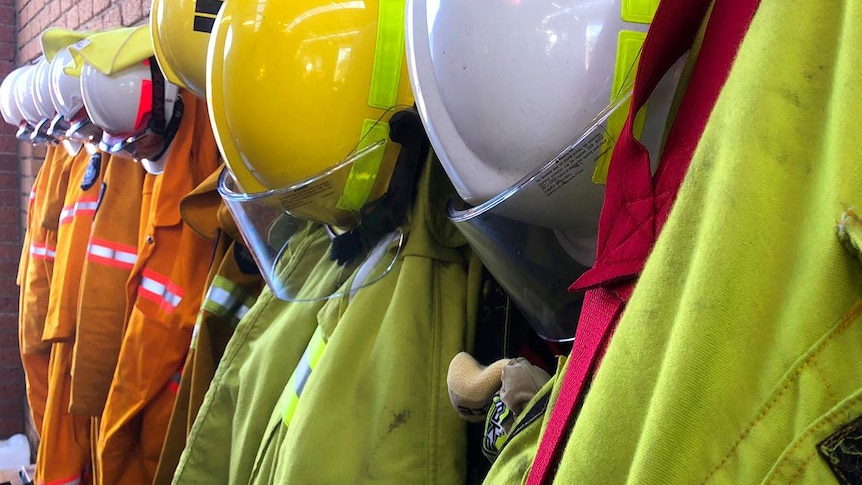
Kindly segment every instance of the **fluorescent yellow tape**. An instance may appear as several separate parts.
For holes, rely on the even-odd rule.
[[[404,46],[405,0],[379,0],[378,11],[378,21],[375,54],[369,93],[368,105],[375,108],[386,109],[393,107],[396,101],[404,52]]]
[[[647,24],[651,23],[659,3],[659,0],[623,0],[621,11],[621,17],[623,21],[635,23]]]
[[[642,32],[624,30],[619,33],[618,44],[611,102],[621,96],[623,88],[630,89],[633,81],[638,60],[646,34]],[[610,136],[601,150],[602,154],[597,161],[592,180],[594,184],[605,184],[612,151],[612,146],[618,138],[627,118],[631,102],[627,100],[607,119],[607,129]],[[639,137],[643,128],[647,105],[645,104],[636,117],[634,125],[634,136]]]
[[[382,140],[384,141],[383,146],[375,149],[354,161],[345,184],[344,190],[336,205],[340,210],[359,211],[368,200],[375,183],[384,155],[389,133],[389,127],[388,123],[376,120],[366,119],[363,123],[359,144],[356,152],[360,152],[365,148]]]
[[[318,327],[309,342],[296,368],[288,381],[286,390],[287,398],[283,408],[282,419],[284,426],[289,426],[295,413],[303,390],[314,369],[317,365],[324,352],[326,345],[321,328]]]

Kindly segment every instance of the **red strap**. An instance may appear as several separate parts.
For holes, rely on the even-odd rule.
[[[668,214],[721,88],[725,82],[737,50],[760,0],[716,0],[699,56],[673,127],[668,136],[661,164],[654,179],[650,176],[648,151],[633,137],[632,127],[635,116],[666,71],[691,45],[709,6],[709,0],[662,0],[644,45],[638,69],[629,116],[612,157],[599,229],[596,265],[571,286],[573,290],[587,290],[564,380],[527,481],[528,485],[548,484],[552,480],[565,440],[589,381],[598,365],[634,287],[639,274]]]

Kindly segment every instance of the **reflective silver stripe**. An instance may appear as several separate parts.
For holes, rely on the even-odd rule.
[[[140,287],[145,290],[155,295],[174,310],[178,306],[182,299],[180,295],[168,290],[166,285],[146,276],[143,276],[141,282]]]
[[[114,260],[131,265],[134,265],[137,259],[137,254],[119,250],[94,243],[90,243],[89,248],[89,253],[95,256]]]
[[[36,256],[43,256],[47,255],[47,251],[48,251],[46,247],[34,244],[31,244],[30,249],[30,254]]]
[[[166,289],[165,285],[159,282],[148,277],[144,276],[141,281],[141,285],[140,286],[144,289],[161,297],[165,294]]]
[[[224,308],[231,308],[238,301],[227,291],[214,285],[211,285],[207,295],[207,299]]]
[[[91,202],[77,202],[74,209],[75,211],[92,210],[96,210],[98,207],[98,201]]]
[[[180,296],[167,290],[164,296],[164,300],[174,308],[178,306],[182,299]]]
[[[236,316],[238,320],[242,320],[246,314],[250,311],[250,307],[244,304],[236,311]]]
[[[99,202],[97,201],[78,201],[73,204],[69,206],[64,207],[60,215],[60,221],[73,217],[77,212],[90,211],[90,210],[94,211],[98,208]]]

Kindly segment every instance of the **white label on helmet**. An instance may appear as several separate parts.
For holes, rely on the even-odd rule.
[[[282,207],[287,210],[292,210],[314,201],[325,198],[335,196],[335,189],[332,183],[328,180],[324,179],[298,188],[290,191],[279,197]]]
[[[606,131],[599,128],[579,143],[567,148],[551,162],[552,166],[534,180],[546,196],[550,196],[573,179],[588,170],[591,175],[597,159],[603,154],[602,149],[609,137]],[[608,143],[606,149],[612,149],[613,143]]]
[[[85,48],[90,45],[90,40],[88,39],[83,39],[68,47],[71,49],[77,50],[81,50]]]

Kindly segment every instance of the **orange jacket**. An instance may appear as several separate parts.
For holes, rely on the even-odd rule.
[[[115,370],[127,318],[126,283],[137,258],[137,246],[143,186],[145,172],[140,164],[117,157],[106,159],[101,200],[93,221],[81,278],[73,359],[70,409],[71,413],[95,416],[101,415]]]
[[[76,309],[81,272],[92,220],[99,203],[101,173],[100,164],[85,151],[81,151],[77,156],[71,157],[70,170],[56,178],[58,183],[67,182],[63,205],[58,204],[60,189],[45,202],[49,205],[43,227],[56,225],[56,253],[51,281],[48,308],[42,340],[53,342],[49,366],[49,385],[36,465],[36,483],[67,484],[78,483],[90,464],[89,417],[69,414],[71,378],[72,341],[75,335]]]
[[[55,269],[51,283],[51,292],[43,337],[44,341],[70,341],[74,339],[77,315],[78,295],[91,225],[98,206],[101,186],[101,170],[93,174],[98,156],[92,157],[83,149],[73,160],[63,207],[58,222]]]
[[[233,240],[240,237],[234,222],[216,190],[218,177],[222,170],[218,170],[182,200],[181,210],[184,221],[203,237],[215,241],[215,252],[207,280],[207,292],[197,318],[190,348],[184,365],[178,393],[158,467],[155,483],[169,483],[179,462],[190,428],[196,417],[225,348],[238,322],[253,304],[262,287],[262,280],[253,262],[249,261],[237,264],[237,255],[243,256],[242,244]]]
[[[181,221],[179,209],[180,199],[216,169],[218,163],[217,150],[206,113],[206,104],[184,91],[181,96],[186,107],[179,130],[168,153],[165,173],[155,177],[148,175],[145,187],[152,186],[149,206],[142,213],[144,223],[138,250],[138,258],[127,284],[131,312],[124,336],[115,373],[100,424],[95,463],[100,484],[145,485],[152,484],[176,393],[180,370],[186,355],[195,321],[202,299],[213,250],[211,242],[202,238]]]
[[[48,152],[35,180],[30,196],[28,207],[26,231],[19,267],[18,282],[20,286],[19,307],[19,346],[24,371],[29,407],[37,430],[41,430],[48,390],[48,369],[50,345],[41,342],[50,291],[48,268],[48,261],[52,261],[54,248],[48,249],[45,244],[47,231],[43,228],[39,218],[48,193],[48,183],[52,170],[62,170],[62,161],[56,159],[65,152],[57,151],[55,147],[49,147]]]

